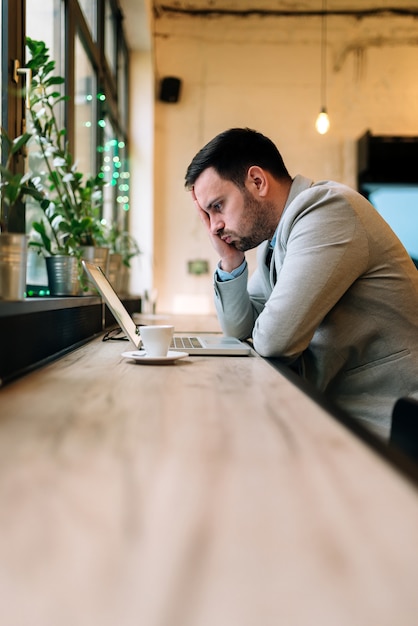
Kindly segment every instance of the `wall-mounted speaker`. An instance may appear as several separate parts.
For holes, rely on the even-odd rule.
[[[166,77],[161,80],[160,86],[159,99],[163,102],[174,103],[178,102],[180,94],[181,86],[181,79],[175,77]]]

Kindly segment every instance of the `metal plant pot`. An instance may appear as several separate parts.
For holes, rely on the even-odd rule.
[[[108,275],[108,270],[109,248],[104,246],[82,246],[80,247],[82,259],[86,260],[100,267],[105,274]],[[97,290],[91,281],[89,281],[84,275],[83,280],[85,284],[82,285],[84,295],[97,295]]]
[[[80,294],[79,269],[78,259],[74,256],[64,256],[56,255],[46,258],[46,263],[48,278],[49,290],[51,296],[76,296]]]
[[[0,233],[0,299],[7,300],[21,300],[25,298],[26,284],[27,242],[27,237],[25,234],[9,233]]]
[[[108,277],[109,281],[116,292],[120,294],[121,278],[122,255],[118,253],[110,253],[108,261]]]

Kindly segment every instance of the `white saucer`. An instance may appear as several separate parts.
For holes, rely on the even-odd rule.
[[[171,351],[168,352],[167,356],[163,357],[156,357],[148,356],[144,350],[124,352],[123,351],[122,356],[127,358],[134,359],[137,363],[152,364],[166,364],[171,363],[177,360],[188,356],[188,353],[185,352]]]

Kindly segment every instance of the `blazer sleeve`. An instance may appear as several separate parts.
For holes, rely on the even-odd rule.
[[[280,222],[274,255],[274,260],[277,279],[274,286],[263,263],[265,249],[259,250],[257,270],[248,283],[248,271],[235,280],[215,285],[216,306],[221,325],[226,334],[247,338],[252,335],[254,347],[259,354],[268,357],[280,357],[287,361],[294,361],[306,350],[315,332],[330,311],[367,267],[368,251],[367,234],[355,211],[346,198],[328,189],[324,192],[311,192],[301,194],[285,211]]]
[[[357,278],[367,271],[369,256],[368,236],[362,222],[348,199],[329,189],[324,192],[301,194],[294,206],[283,215],[275,250],[277,281],[267,302],[255,321],[253,332],[254,348],[263,356],[283,357],[291,361],[300,356],[307,348],[319,326],[326,325],[327,315],[345,295]]]

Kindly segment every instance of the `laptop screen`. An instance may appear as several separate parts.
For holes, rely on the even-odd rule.
[[[118,323],[135,346],[138,347],[140,339],[136,325],[106,277],[100,267],[83,260],[82,263],[88,274],[92,279],[97,288],[109,307]]]

